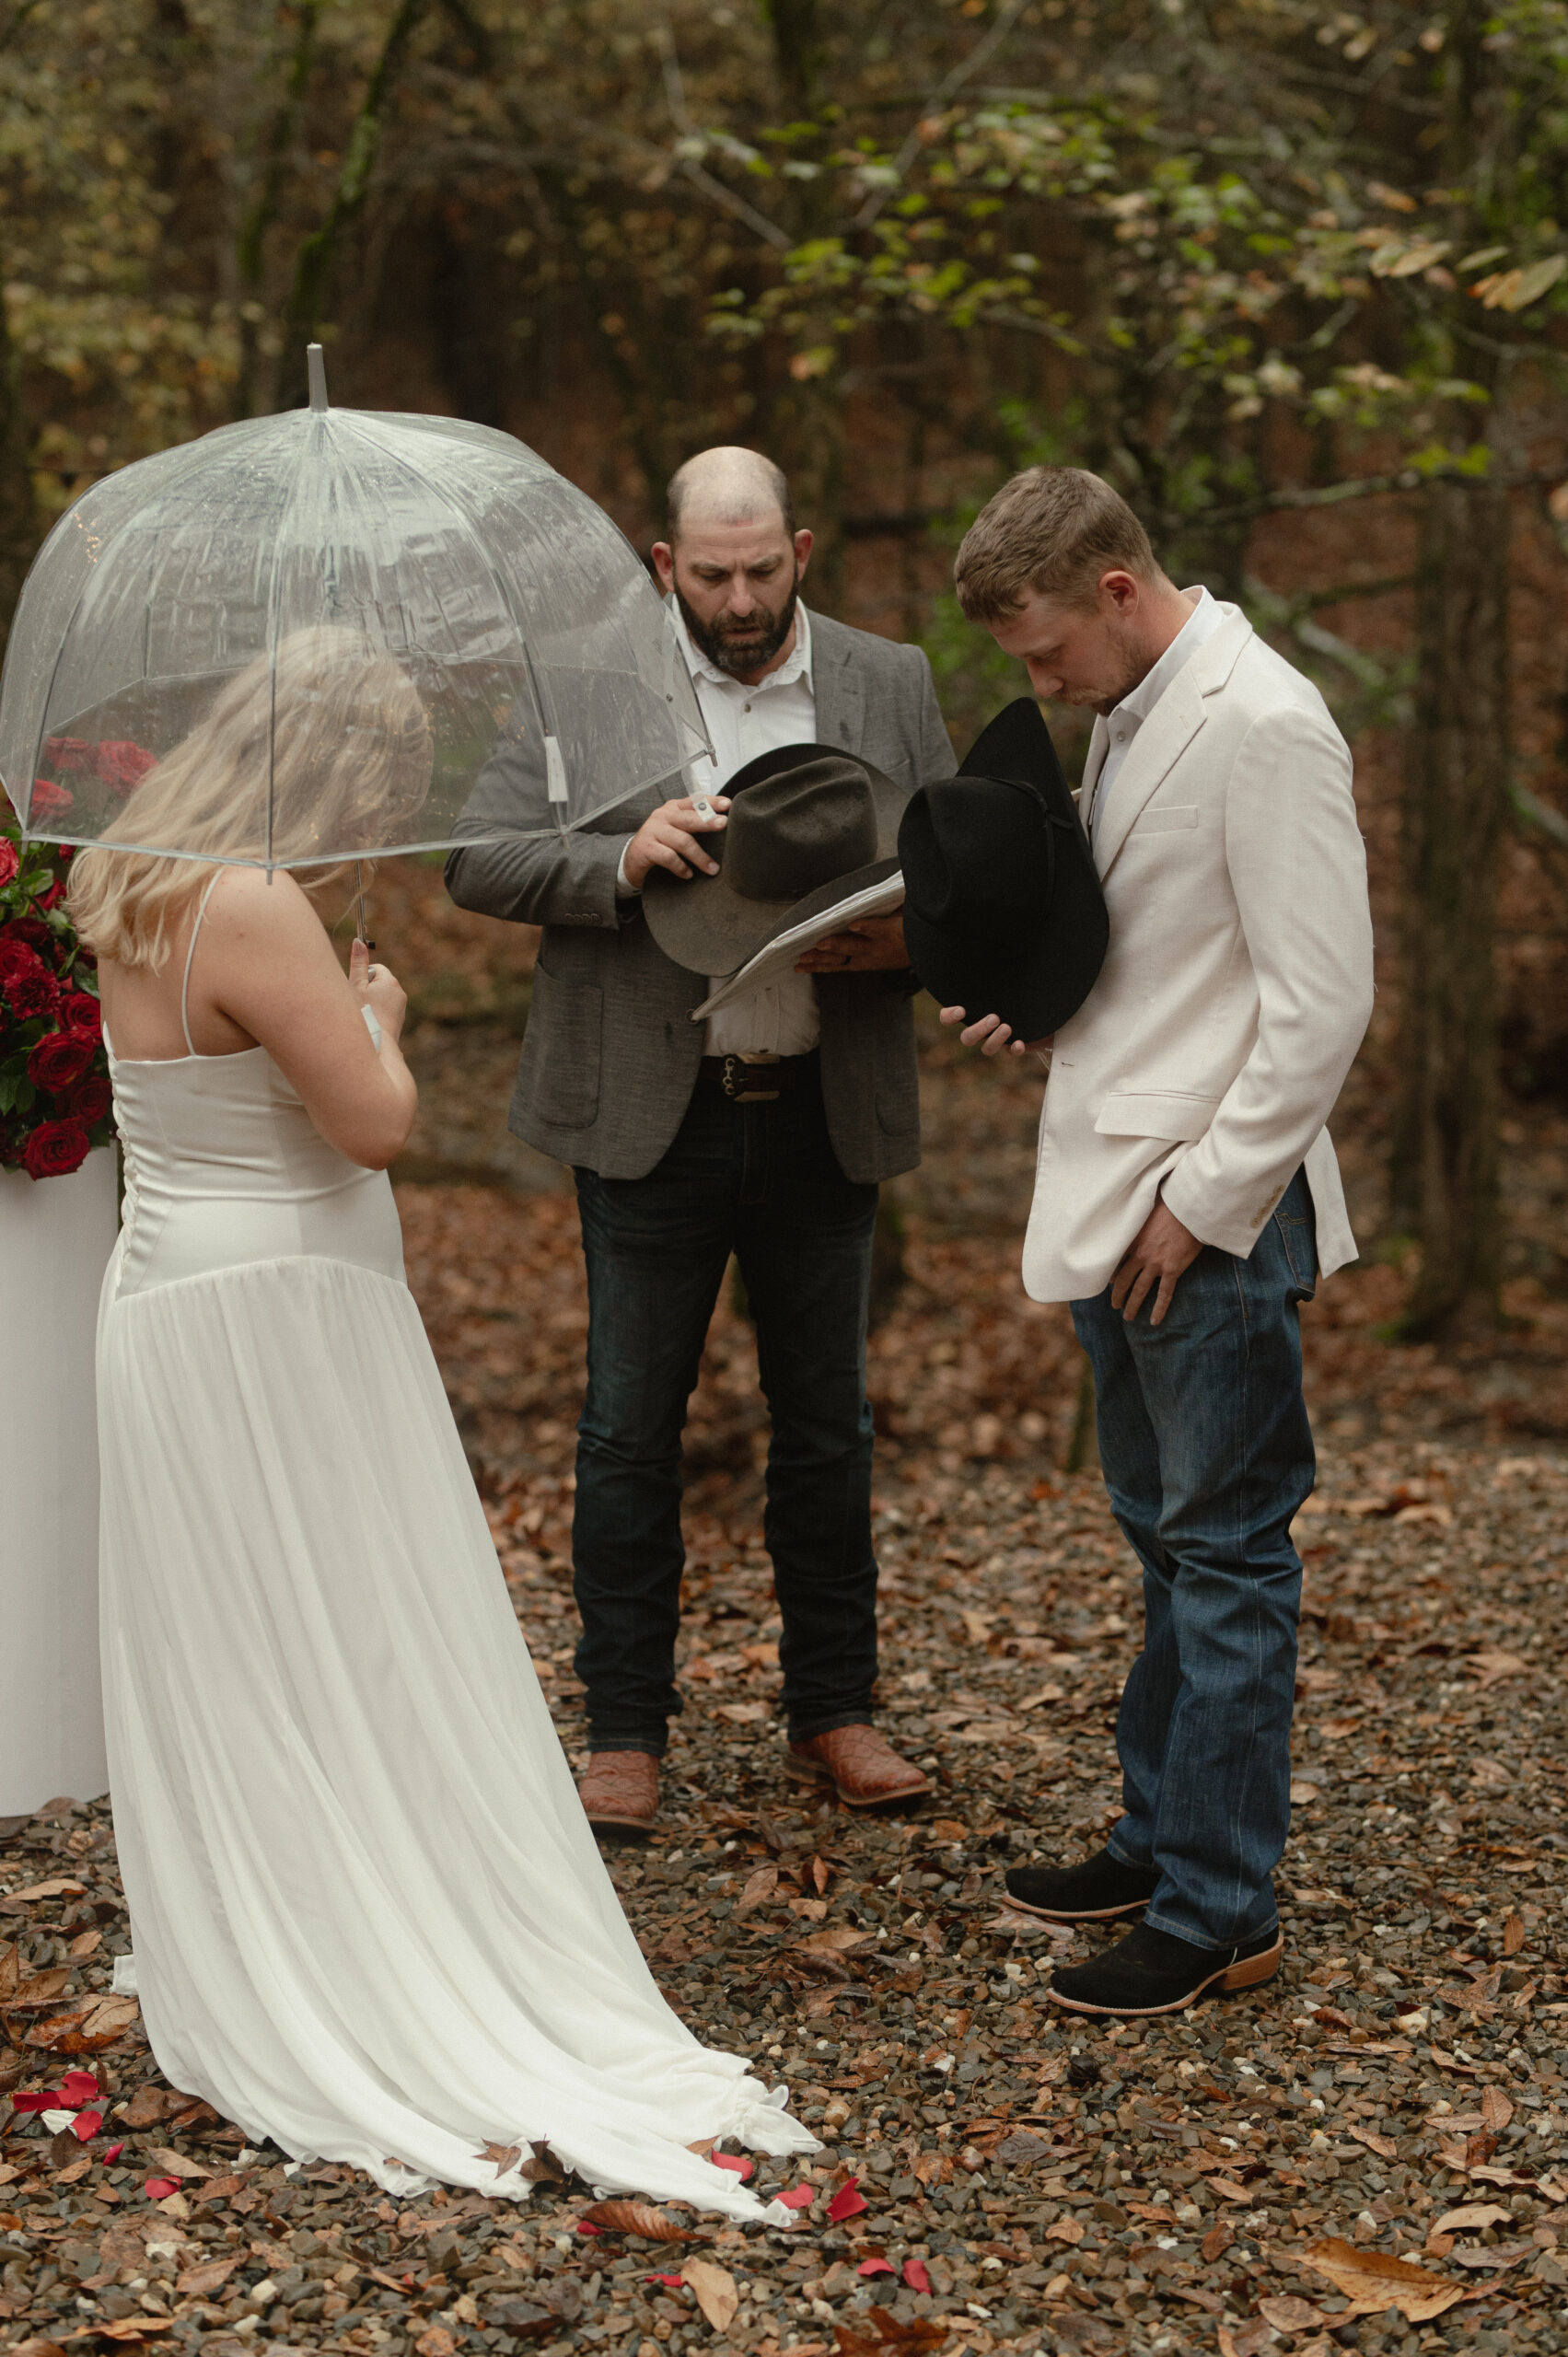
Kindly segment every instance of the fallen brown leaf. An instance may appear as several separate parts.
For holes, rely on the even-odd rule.
[[[691,2288],[704,2316],[716,2333],[725,2333],[733,2320],[739,2304],[738,2292],[734,2276],[726,2269],[709,2259],[694,2258],[684,2262],[681,2270],[682,2281]]]
[[[235,2270],[247,2262],[247,2253],[238,2252],[225,2258],[215,2258],[188,2270],[178,2277],[176,2288],[181,2293],[192,2296],[206,2296],[222,2285]]]
[[[1235,2238],[1234,2231],[1228,2223],[1222,2221],[1205,2235],[1200,2247],[1204,2264],[1212,2264],[1228,2248]]]
[[[1393,2306],[1411,2322],[1426,2322],[1467,2297],[1467,2288],[1436,2276],[1411,2263],[1373,2250],[1364,2250],[1338,2237],[1330,2237],[1309,2247],[1300,2258],[1299,2265],[1326,2278],[1352,2302],[1350,2315],[1375,2314]]]
[[[87,1886],[78,1880],[65,1877],[57,1877],[7,1894],[7,1904],[14,1906],[21,1902],[67,1896],[85,1896]]]
[[[19,1981],[7,2003],[8,2009],[14,2011],[37,2010],[55,2003],[63,1992],[71,1977],[73,1967],[67,1966],[53,1968]]]
[[[1259,2313],[1272,2325],[1283,2331],[1298,2333],[1320,2328],[1330,2321],[1326,2314],[1306,2300],[1295,2295],[1262,2298],[1259,2303]]]
[[[796,1950],[811,1956],[838,1956],[865,1945],[875,1940],[876,1934],[846,1923],[827,1926],[794,1944]]]
[[[1494,2136],[1499,2135],[1508,2127],[1514,2116],[1515,2107],[1512,2100],[1503,2089],[1495,2085],[1488,2085],[1482,2091],[1481,2110],[1484,2129]],[[1490,2152],[1479,2157],[1490,2158]]]
[[[500,2176],[507,2173],[521,2160],[521,2147],[516,2144],[505,2144],[485,2139],[475,2156],[492,2163]]]
[[[736,1904],[736,1915],[746,1912],[764,1902],[777,1888],[779,1875],[777,1864],[769,1861],[756,1868],[748,1879]]]
[[[1383,2157],[1392,2159],[1398,2155],[1397,2141],[1376,2133],[1362,2123],[1352,2123],[1348,2132],[1353,2138]]]
[[[1466,2231],[1479,2231],[1489,2225],[1512,2222],[1513,2212],[1503,2205],[1487,2202],[1475,2202],[1462,2205],[1446,2213],[1433,2223],[1429,2231],[1429,2239],[1441,2235],[1450,2236]]]
[[[631,2200],[614,2199],[595,2203],[579,2213],[586,2222],[605,2231],[630,2234],[657,2243],[694,2239],[696,2229],[679,2223],[664,2211],[653,2205]]]
[[[1526,1927],[1522,1917],[1516,1912],[1510,1912],[1504,1922],[1503,1945],[1504,1956],[1511,1957],[1517,1955],[1525,1945],[1527,1937]]]
[[[1229,2177],[1214,2176],[1204,2180],[1220,2198],[1249,2206],[1255,2198],[1252,2189],[1237,2183]]]
[[[209,2165],[169,2148],[150,2148],[144,2156],[147,2165],[158,2173],[188,2178],[207,2178],[215,2173]]]

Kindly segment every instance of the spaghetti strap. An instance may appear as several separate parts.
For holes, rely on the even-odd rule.
[[[221,867],[215,867],[203,894],[190,938],[182,980],[180,1007],[182,1029],[188,1051],[193,1059],[198,1055],[190,1031],[188,1016],[188,995],[191,972],[198,934],[211,896],[223,871]]]

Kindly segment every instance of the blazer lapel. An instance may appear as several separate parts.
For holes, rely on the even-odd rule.
[[[828,619],[811,616],[813,690],[817,720],[817,742],[840,746],[854,754],[862,750],[865,726],[865,687],[858,667],[852,662],[853,640],[846,632],[842,639]]]
[[[1143,725],[1115,781],[1093,833],[1097,870],[1103,880],[1143,809],[1205,723],[1207,699],[1224,687],[1246,642],[1252,636],[1251,625],[1237,612],[1196,653],[1170,684]]]

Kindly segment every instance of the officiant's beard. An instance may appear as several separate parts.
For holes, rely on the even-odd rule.
[[[751,616],[743,619],[726,614],[708,623],[696,614],[677,584],[673,584],[678,603],[692,643],[714,666],[732,677],[744,679],[755,676],[776,656],[788,639],[796,613],[799,574],[796,569],[782,612],[775,616],[760,603]]]

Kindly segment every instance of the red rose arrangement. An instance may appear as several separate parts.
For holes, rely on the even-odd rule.
[[[79,944],[62,902],[72,853],[70,847],[30,842],[24,851],[9,814],[0,823],[0,1168],[25,1170],[34,1179],[69,1173],[81,1166],[89,1151],[112,1139],[111,1100],[93,958]],[[117,746],[93,749],[99,752],[135,752]]]

